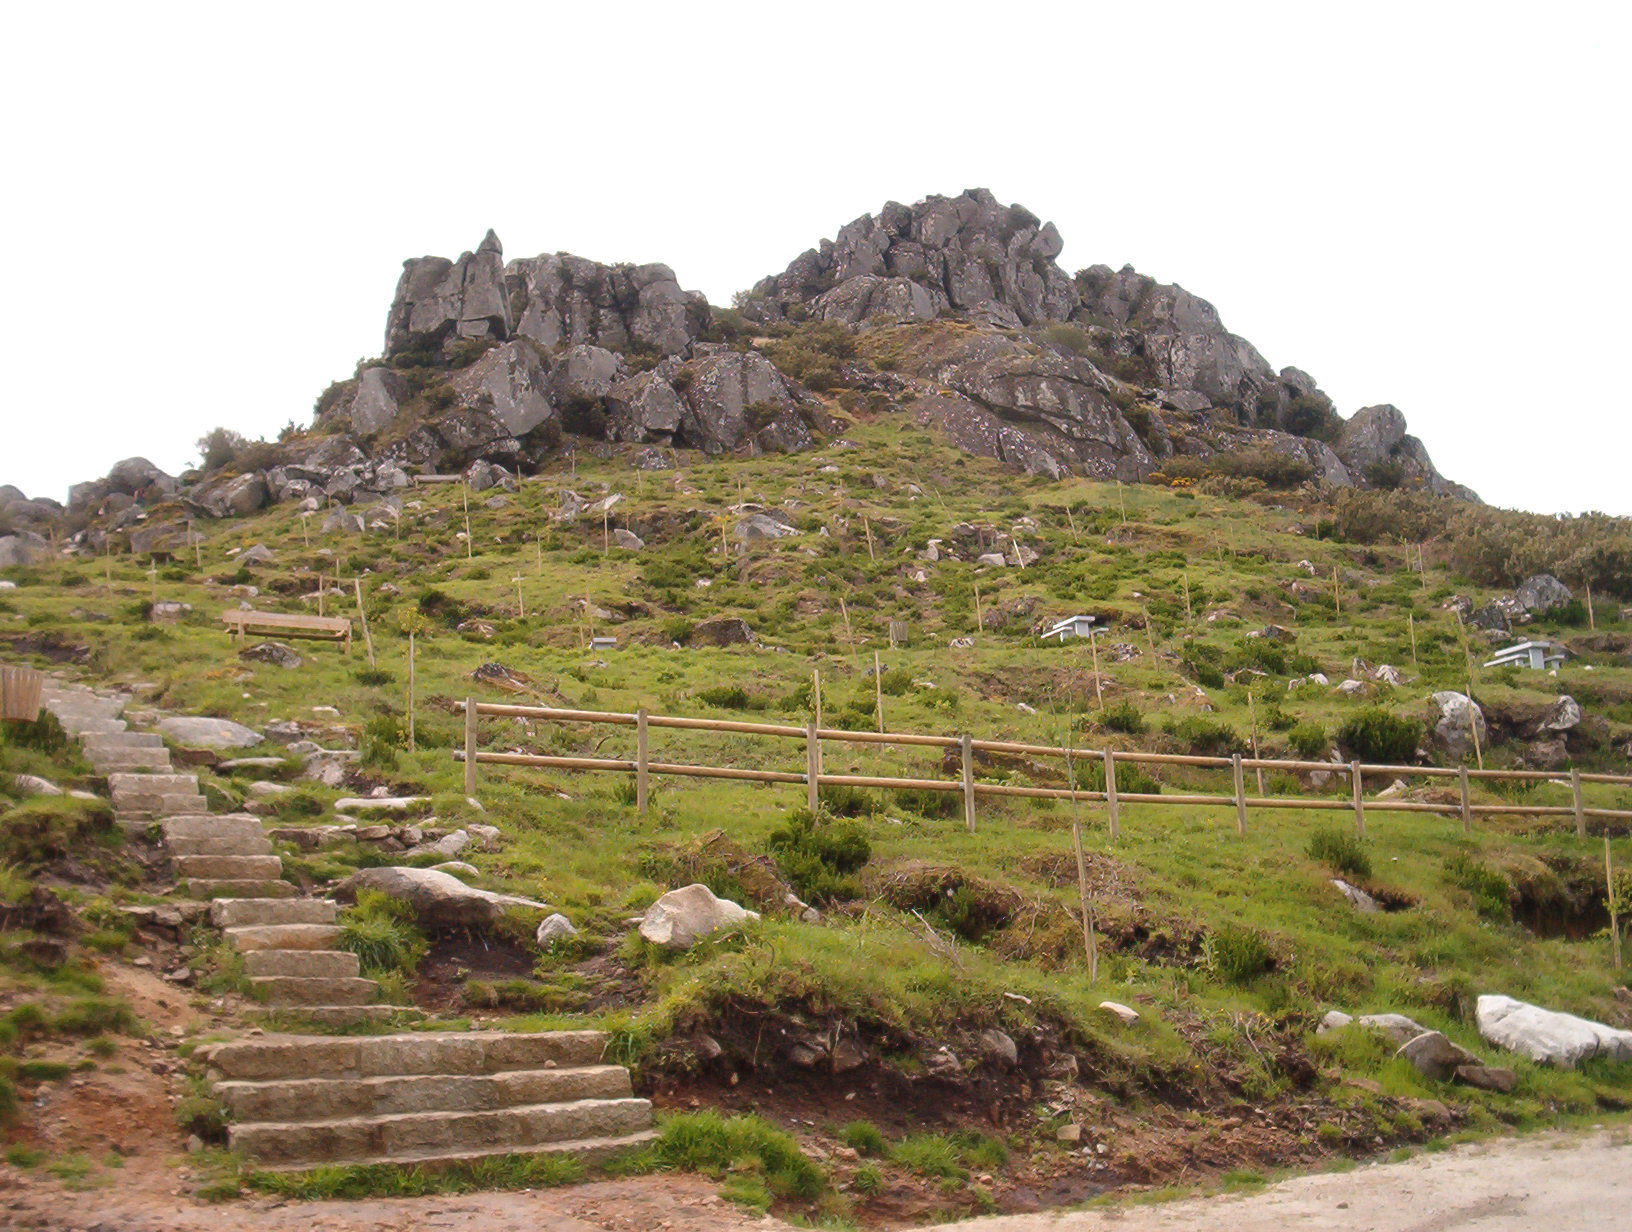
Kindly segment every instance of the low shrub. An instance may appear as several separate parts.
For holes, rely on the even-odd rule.
[[[709,1110],[673,1115],[663,1120],[657,1140],[648,1151],[656,1166],[700,1172],[718,1178],[732,1173],[755,1172],[773,1196],[812,1201],[827,1189],[827,1179],[822,1169],[802,1152],[793,1137],[757,1116],[744,1114],[728,1116]]]
[[[1189,715],[1182,718],[1166,720],[1163,728],[1165,732],[1186,745],[1196,754],[1211,756],[1224,756],[1246,751],[1246,746],[1237,732],[1225,723],[1198,715]]]
[[[789,816],[785,825],[772,832],[767,844],[782,873],[802,899],[821,905],[856,898],[861,891],[853,876],[871,858],[871,846],[862,828],[854,822],[834,820],[802,810]]]
[[[1415,757],[1418,744],[1424,732],[1420,721],[1391,713],[1382,707],[1370,706],[1354,715],[1341,726],[1337,733],[1338,742],[1361,760],[1370,763],[1394,764],[1408,762]]]
[[[1146,718],[1131,699],[1124,699],[1101,710],[1096,717],[1100,726],[1108,730],[1133,735],[1142,734],[1146,728]]]
[[[339,948],[358,954],[363,973],[368,976],[393,972],[413,976],[428,949],[428,941],[417,923],[412,905],[375,890],[362,890],[355,904],[341,914]]]
[[[1512,917],[1512,886],[1506,875],[1481,863],[1475,856],[1467,853],[1458,853],[1445,860],[1444,873],[1447,882],[1468,892],[1472,898],[1475,910],[1481,917],[1503,923]]]
[[[1363,843],[1358,837],[1348,832],[1329,827],[1319,827],[1311,834],[1306,850],[1310,857],[1327,865],[1333,870],[1360,879],[1369,878],[1372,873],[1372,865]]]
[[[1212,974],[1232,984],[1243,985],[1274,968],[1274,955],[1267,938],[1258,930],[1226,924],[1206,934],[1203,945],[1203,963]]]
[[[1288,734],[1288,740],[1291,750],[1304,760],[1317,760],[1325,757],[1330,747],[1329,735],[1324,725],[1312,720],[1306,720],[1297,723]]]

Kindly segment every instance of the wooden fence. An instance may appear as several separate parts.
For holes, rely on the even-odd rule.
[[[1583,800],[1582,784],[1599,783],[1632,786],[1632,776],[1597,773],[1501,770],[1325,762],[1234,756],[1227,757],[1094,749],[914,733],[864,731],[731,720],[567,709],[481,702],[466,699],[463,753],[466,795],[476,796],[479,764],[627,773],[635,776],[637,809],[646,813],[652,775],[805,785],[808,806],[815,811],[821,786],[961,792],[967,829],[976,829],[976,802],[980,796],[1070,800],[1105,804],[1111,838],[1119,837],[1122,805],[1137,803],[1234,807],[1238,832],[1245,834],[1250,809],[1296,809],[1352,812],[1357,833],[1363,836],[1368,812],[1436,813],[1459,816],[1466,832],[1479,814],[1573,818],[1576,835],[1586,837],[1587,819],[1632,820],[1632,811],[1590,807]],[[492,752],[478,750],[478,719],[484,716],[636,728],[636,756],[632,759]],[[652,728],[706,731],[804,741],[806,769],[798,772],[655,761],[650,758],[649,733]],[[823,742],[957,749],[962,770],[958,780],[829,773],[823,770]],[[1076,765],[1102,765],[1105,786],[1096,790],[984,782],[974,777],[976,752],[1065,759],[1070,783]],[[1177,766],[1231,771],[1231,794],[1166,794],[1118,791],[1117,767],[1124,764]],[[1245,787],[1246,770],[1322,772],[1349,777],[1347,799],[1325,796],[1248,796]],[[1469,796],[1471,783],[1566,780],[1573,796],[1571,805],[1474,804]],[[1411,777],[1455,780],[1458,799],[1446,803],[1365,797],[1365,777]]]

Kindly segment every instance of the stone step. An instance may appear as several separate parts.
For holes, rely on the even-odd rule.
[[[275,1017],[285,1027],[290,1017],[296,1017],[309,1027],[326,1030],[343,1029],[365,1024],[381,1024],[402,1025],[408,1022],[426,1017],[425,1012],[413,1006],[382,1004],[353,1006],[324,1006],[286,1007],[268,1011],[263,1017]]]
[[[173,858],[193,856],[265,856],[274,854],[273,843],[263,836],[243,837],[235,835],[188,837],[181,838],[166,836],[166,846]]]
[[[114,718],[90,717],[71,717],[65,720],[59,716],[59,722],[64,730],[73,735],[78,736],[95,733],[119,733],[127,730],[127,724],[122,720]]]
[[[237,835],[249,838],[262,838],[265,834],[263,824],[259,818],[246,813],[212,814],[202,810],[197,813],[171,816],[164,821],[164,831],[167,841],[182,838],[211,837]]]
[[[298,894],[297,888],[291,883],[279,880],[216,879],[194,878],[179,883],[188,897],[201,899],[226,898],[291,898]]]
[[[526,1033],[499,1032],[420,1032],[397,1035],[338,1037],[276,1033],[208,1045],[204,1058],[228,1079],[255,1081],[286,1078],[361,1077],[408,1075],[490,1074],[507,1071],[600,1065],[608,1036],[602,1031],[581,1030]]]
[[[279,950],[334,950],[341,936],[340,926],[332,924],[304,923],[231,926],[225,928],[224,934],[234,947],[242,951],[274,949]]]
[[[140,817],[151,820],[162,820],[179,815],[194,815],[208,809],[208,801],[201,795],[137,795],[128,793],[122,796],[116,794],[113,801],[117,815],[134,819]]]
[[[520,1106],[480,1112],[431,1112],[308,1123],[256,1122],[234,1124],[230,1132],[231,1145],[267,1167],[300,1167],[371,1158],[393,1160],[412,1155],[435,1156],[465,1152],[499,1153],[591,1139],[623,1138],[650,1128],[651,1106],[648,1100],[631,1098],[618,1100],[584,1100],[567,1103]]]
[[[198,854],[173,856],[173,861],[178,877],[189,879],[232,880],[280,879],[283,869],[281,858],[275,855]]]
[[[252,976],[249,981],[255,996],[267,1004],[275,1006],[321,1006],[370,1004],[379,998],[379,986],[375,981],[358,977],[320,977],[273,975],[269,976]]]
[[[114,749],[125,749],[138,748],[161,749],[165,748],[163,738],[155,733],[128,731],[113,733],[93,733],[86,736],[82,743],[87,752],[96,752]]]
[[[503,1146],[485,1150],[431,1151],[403,1152],[389,1157],[381,1156],[342,1159],[330,1161],[334,1167],[362,1167],[386,1164],[404,1167],[444,1168],[456,1165],[472,1165],[508,1155],[555,1155],[570,1156],[588,1163],[597,1163],[634,1151],[658,1139],[657,1131],[648,1129],[618,1137],[583,1139],[565,1142],[544,1143],[532,1146]],[[312,1165],[282,1165],[257,1163],[261,1170],[269,1172],[299,1172]]]
[[[210,907],[210,919],[217,928],[226,929],[247,926],[282,925],[332,925],[338,915],[339,905],[332,900],[307,898],[285,899],[233,899],[219,898]]]
[[[44,703],[60,720],[64,718],[119,718],[124,710],[124,703],[94,698],[72,698],[70,699],[44,699]]]
[[[344,1079],[297,1079],[267,1082],[221,1082],[214,1089],[230,1110],[233,1120],[241,1122],[312,1122],[428,1112],[486,1111],[521,1105],[555,1104],[585,1099],[628,1099],[632,1094],[629,1073],[623,1066],[596,1066],[578,1068],[510,1071],[491,1075],[423,1075]]]
[[[133,749],[104,752],[95,751],[86,754],[96,774],[104,776],[114,774],[150,770],[163,772],[173,768],[168,751],[161,749]]]
[[[244,953],[245,972],[251,977],[274,977],[279,976],[333,979],[352,979],[360,975],[360,962],[356,953],[340,950],[251,950]]]
[[[147,796],[196,794],[199,788],[198,777],[193,774],[149,774],[134,773],[109,775],[109,789],[116,797],[126,793]]]

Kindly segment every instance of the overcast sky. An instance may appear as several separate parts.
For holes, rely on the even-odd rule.
[[[1632,512],[1630,399],[1623,381],[1628,320],[1626,5],[1456,4],[851,4],[373,4],[369,3],[9,5],[3,28],[7,253],[0,480],[50,497],[136,453],[174,472],[196,459],[193,441],[216,424],[255,436],[308,420],[315,395],[378,349],[402,259],[472,249],[491,225],[512,257],[561,250],[604,261],[663,261],[717,304],[883,202],[985,186],[1060,226],[1065,268],[1125,263],[1205,297],[1272,362],[1309,370],[1345,414],[1378,401],[1399,405],[1443,472],[1497,503],[1539,510]]]

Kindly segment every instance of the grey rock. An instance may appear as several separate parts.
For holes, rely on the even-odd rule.
[[[1540,615],[1572,602],[1574,598],[1572,590],[1551,574],[1539,574],[1526,579],[1515,592],[1514,598],[1530,615]]]
[[[1325,1014],[1317,1028],[1317,1035],[1323,1035],[1350,1026],[1354,1020],[1352,1016],[1341,1011],[1333,1010]]]
[[[19,535],[0,536],[0,568],[34,564],[48,559],[51,553],[50,542],[37,534],[26,533]]]
[[[1365,891],[1341,879],[1333,878],[1332,884],[1349,902],[1356,911],[1363,914],[1371,914],[1379,912],[1380,908],[1375,898]]]
[[[1475,1017],[1481,1036],[1491,1043],[1526,1056],[1538,1063],[1569,1069],[1590,1058],[1601,1057],[1617,1061],[1632,1060],[1632,1032],[1564,1013],[1549,1010],[1502,995],[1482,995],[1477,999]]]
[[[194,610],[191,604],[178,601],[161,601],[150,605],[148,613],[149,621],[156,624],[175,624],[180,622]]]
[[[855,326],[867,320],[929,321],[937,316],[935,299],[924,286],[905,278],[887,278],[872,274],[864,274],[850,278],[812,301],[809,314],[816,319],[838,321]]]
[[[145,458],[133,457],[118,462],[110,470],[106,478],[109,490],[140,497],[173,494],[179,487],[178,481]]]
[[[187,499],[187,503],[198,509],[207,516],[218,519],[248,516],[265,507],[271,496],[263,473],[254,473],[227,477],[195,490]]]
[[[682,289],[670,268],[662,264],[608,266],[563,253],[513,261],[505,270],[505,285],[510,301],[520,306],[514,329],[515,336],[534,340],[548,351],[583,344],[619,351],[642,349],[668,355],[682,353],[709,328],[710,316],[705,297]]]
[[[543,949],[551,949],[557,941],[578,935],[578,931],[566,916],[559,913],[553,913],[540,923],[535,934],[536,943]]]
[[[718,898],[704,885],[697,883],[664,893],[647,911],[639,927],[640,935],[652,943],[679,950],[688,949],[698,941],[722,929],[759,918],[757,913],[746,910],[732,901]]]
[[[462,428],[461,436],[521,436],[556,425],[560,418],[550,395],[551,375],[534,347],[522,340],[491,348],[474,363],[453,373],[447,382],[461,400],[467,425]],[[481,415],[490,416],[503,430],[480,424]]]
[[[760,540],[773,540],[800,533],[779,511],[759,513],[750,513],[740,517],[733,530],[733,535],[739,542],[748,543]]]
[[[631,531],[621,528],[612,530],[611,539],[613,546],[623,550],[636,551],[644,550],[645,541]]]
[[[1502,1094],[1511,1093],[1517,1085],[1518,1077],[1515,1071],[1511,1068],[1480,1065],[1463,1065],[1456,1068],[1454,1075],[1457,1080],[1473,1087]]]
[[[62,789],[44,778],[29,774],[18,774],[13,777],[13,784],[17,792],[24,796],[46,796],[51,797],[64,795]]]
[[[392,425],[398,417],[402,400],[407,397],[409,391],[407,383],[398,373],[384,366],[374,366],[364,370],[358,381],[358,386],[350,401],[347,411],[351,431],[360,436],[371,436]]]
[[[241,566],[273,563],[276,559],[275,553],[264,545],[258,543],[238,554],[234,562]]]
[[[167,739],[184,746],[214,749],[230,749],[251,747],[262,742],[262,736],[251,728],[225,719],[196,716],[172,716],[160,720],[155,729]]]
[[[787,380],[764,356],[721,348],[684,366],[688,380],[681,394],[684,405],[679,434],[681,442],[711,454],[723,454],[747,446],[752,453],[794,452],[814,446],[813,434],[798,414],[795,393]]]
[[[1395,1055],[1409,1061],[1423,1076],[1436,1081],[1449,1080],[1461,1066],[1478,1066],[1482,1064],[1479,1058],[1453,1042],[1441,1032],[1429,1030],[1417,1035],[1400,1047]]]
[[[1442,691],[1432,695],[1432,700],[1439,710],[1439,717],[1433,728],[1436,738],[1453,756],[1461,757],[1472,751],[1476,730],[1480,748],[1488,745],[1488,734],[1483,710],[1466,695],[1455,691]]]
[[[376,890],[410,904],[420,925],[434,931],[467,928],[487,928],[497,923],[507,911],[518,908],[548,911],[546,904],[529,899],[487,891],[468,886],[450,874],[436,870],[399,867],[364,868],[335,887],[335,896],[343,901],[353,901],[360,890]]]
[[[239,657],[245,660],[264,663],[287,669],[293,669],[301,667],[304,661],[299,654],[286,644],[274,641],[266,641],[239,651]]]
[[[979,1040],[982,1052],[994,1063],[1004,1069],[1014,1069],[1018,1064],[1018,1048],[1012,1037],[997,1028],[987,1028],[980,1033]]]
[[[362,517],[341,506],[335,506],[324,518],[321,529],[323,533],[362,534],[366,528]]]
[[[1561,695],[1550,707],[1537,726],[1537,732],[1570,732],[1580,725],[1584,717],[1582,707],[1571,695]]]
[[[552,398],[559,406],[575,399],[581,403],[598,401],[607,397],[617,383],[626,376],[626,367],[621,356],[602,347],[580,344],[568,348],[557,357],[550,374],[549,383]]]
[[[688,640],[691,645],[724,647],[734,645],[753,645],[757,639],[752,629],[740,617],[718,616],[703,620],[694,626]]]
[[[687,406],[671,381],[681,368],[676,363],[623,379],[614,385],[607,396],[609,434],[616,439],[638,443],[653,441],[672,443],[679,431]]]
[[[1367,1029],[1379,1032],[1389,1038],[1398,1046],[1403,1045],[1426,1032],[1427,1028],[1403,1015],[1392,1013],[1359,1016],[1354,1020],[1355,1024]]]
[[[464,253],[456,262],[433,256],[405,261],[388,319],[385,342],[387,355],[418,347],[438,347],[459,339],[503,339],[509,337],[511,326],[509,300],[505,285],[502,246],[491,230],[474,253]]]

